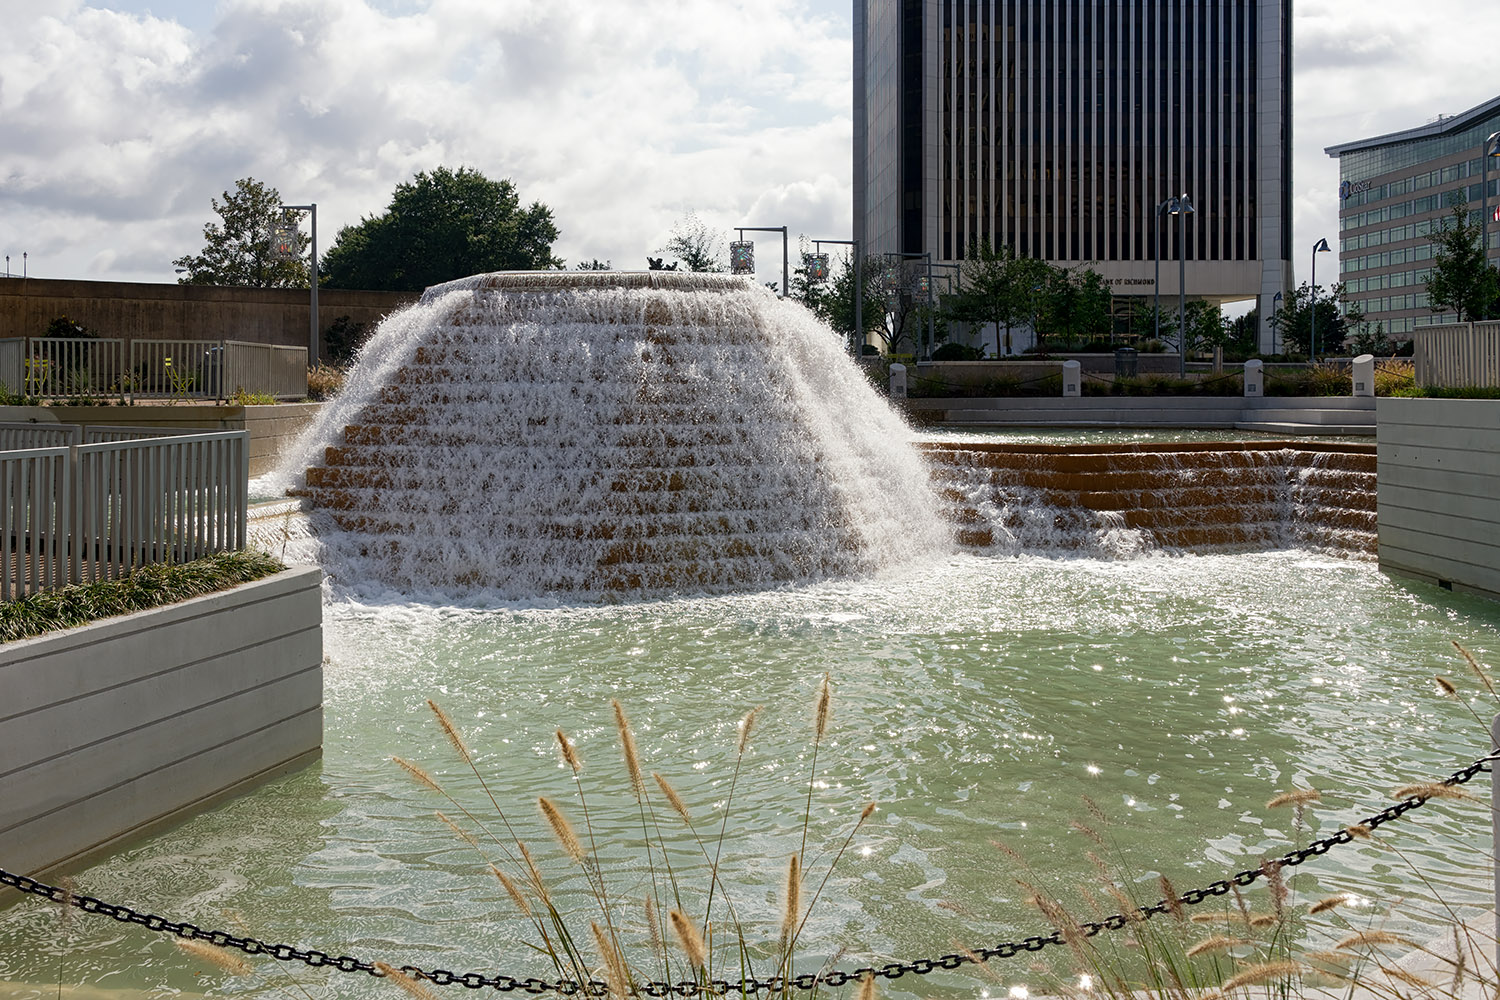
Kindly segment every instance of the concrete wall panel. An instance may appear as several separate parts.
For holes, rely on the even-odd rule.
[[[1380,399],[1377,403],[1379,557],[1382,568],[1500,599],[1500,402],[1490,400]]]
[[[304,567],[232,590],[0,647],[0,853],[0,865],[27,873],[63,864],[317,753],[321,745],[322,698],[321,571]]]

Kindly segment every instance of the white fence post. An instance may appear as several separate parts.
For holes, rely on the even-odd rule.
[[[1353,359],[1352,366],[1352,395],[1356,397],[1373,397],[1375,393],[1374,379],[1375,371],[1375,360],[1372,354],[1363,354]]]
[[[1081,397],[1081,365],[1079,361],[1070,359],[1062,363],[1062,396],[1067,397]]]
[[[888,380],[888,393],[890,399],[907,399],[907,370],[905,365],[898,363],[890,365]]]
[[[1264,363],[1258,359],[1252,359],[1245,362],[1243,368],[1243,396],[1248,397],[1262,397],[1264,393]]]

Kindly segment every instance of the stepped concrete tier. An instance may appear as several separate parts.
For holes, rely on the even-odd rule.
[[[1099,445],[1095,446],[939,442],[922,445],[961,546],[1008,552],[1073,551],[1093,556],[1118,557],[1155,549],[1202,551],[1302,547],[1345,554],[1373,555],[1376,547],[1376,458],[1374,445],[1295,442],[1239,442]]]
[[[381,586],[408,593],[486,590],[506,598],[728,591],[866,573],[951,549],[952,542],[910,431],[842,350],[840,338],[802,309],[739,277],[668,272],[543,272],[484,275],[431,288],[418,304],[388,319],[365,347],[345,389],[283,465],[283,486],[310,501],[324,566],[338,583]]]

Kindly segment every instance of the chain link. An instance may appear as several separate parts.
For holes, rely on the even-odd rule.
[[[327,952],[265,942],[144,913],[0,869],[0,883],[15,889],[151,930],[288,962],[384,976],[374,964],[349,956],[332,957]],[[715,980],[706,986],[713,994],[752,996],[762,993],[810,992],[823,985],[838,986],[870,976],[894,980],[908,974],[927,975],[938,969],[954,970],[966,964],[1014,957],[1023,952],[1038,952],[1067,941],[1061,929],[1046,935],[1038,935],[977,950],[847,971],[831,970],[817,974],[805,973],[794,977],[774,976],[764,980],[749,976],[738,982]],[[1185,892],[1173,901],[1166,900],[1077,926],[1085,938],[1169,913],[1178,905],[1193,905],[1231,892],[1234,886],[1247,887],[1276,868],[1295,866],[1356,839],[1347,827],[1265,864]],[[605,997],[610,993],[606,981],[519,979],[505,975],[459,974],[443,969],[426,970],[409,964],[400,968],[401,973],[439,985],[460,984],[466,988],[570,996]],[[646,981],[635,986],[648,997],[695,996],[705,992],[705,986],[694,981],[670,982]],[[1371,831],[1427,803],[1429,796],[1411,795],[1363,820],[1360,825]],[[1500,759],[1498,749],[1442,780],[1441,786],[1456,787],[1491,769],[1488,764]]]

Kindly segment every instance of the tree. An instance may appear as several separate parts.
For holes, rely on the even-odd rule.
[[[308,262],[302,257],[309,252],[310,238],[298,230],[292,246],[298,257],[288,260],[273,257],[272,234],[282,217],[280,192],[248,176],[237,181],[234,193],[223,192],[223,202],[211,198],[211,205],[222,221],[205,224],[203,231],[205,244],[201,254],[179,257],[171,263],[186,273],[179,280],[180,284],[295,288],[308,286]]]
[[[1429,238],[1434,248],[1433,265],[1426,285],[1430,307],[1434,312],[1453,311],[1461,323],[1496,316],[1500,297],[1500,275],[1488,264],[1482,242],[1482,227],[1479,221],[1471,219],[1466,201],[1456,194],[1450,202],[1451,214]]]
[[[559,235],[549,208],[537,201],[524,208],[510,180],[493,181],[474,169],[438,167],[430,173],[418,173],[412,180],[398,185],[385,212],[341,229],[322,263],[328,287],[416,292],[433,285],[478,273],[561,268],[564,262],[552,255],[550,248]]]
[[[827,324],[846,338],[856,334],[855,308],[856,294],[862,295],[860,320],[863,326],[855,340],[860,349],[872,331],[884,331],[885,302],[880,292],[879,278],[882,264],[879,258],[865,258],[862,269],[856,269],[852,253],[846,252],[840,259],[828,282],[823,285],[808,285],[793,279],[793,296],[798,297],[799,285],[805,285],[801,300]],[[857,289],[856,270],[861,272],[863,287]]]
[[[595,258],[587,262],[581,261],[575,264],[575,269],[581,271],[612,271],[612,261],[609,260],[601,261]]]
[[[1187,333],[1187,348],[1190,353],[1203,350],[1226,346],[1229,340],[1230,330],[1223,317],[1219,304],[1203,300],[1195,300],[1186,303],[1185,318]]]
[[[673,226],[670,237],[665,246],[656,252],[676,257],[690,272],[721,272],[725,270],[723,263],[726,252],[721,235],[712,230],[696,216],[695,212],[690,211]]]
[[[1023,268],[1017,266],[1017,258],[1009,247],[992,248],[986,241],[972,247],[961,268],[962,288],[947,299],[947,308],[953,319],[982,326],[993,324],[996,330],[996,354],[1001,355],[1010,353],[1010,330],[1013,325],[1031,317],[1029,297],[1019,285]]]
[[[1309,355],[1313,346],[1321,353],[1340,348],[1349,333],[1349,324],[1363,322],[1363,315],[1347,301],[1345,284],[1334,284],[1325,295],[1319,292],[1316,299],[1316,346],[1310,343],[1314,310],[1314,293],[1306,282],[1285,295],[1282,308],[1273,315],[1270,322],[1281,343],[1283,353]],[[1341,314],[1340,304],[1346,308]]]

